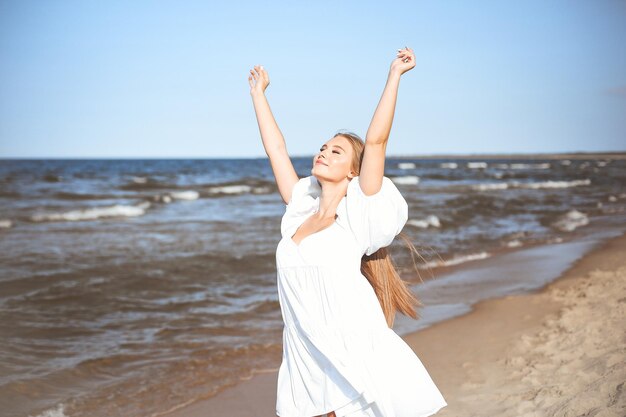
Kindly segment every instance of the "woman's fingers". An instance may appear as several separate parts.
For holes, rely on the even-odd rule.
[[[259,82],[260,78],[264,80],[264,84],[269,82],[267,73],[262,65],[256,65],[250,70],[250,74],[248,78],[251,87],[255,87]]]
[[[254,78],[255,80],[261,75],[267,74],[266,73],[266,72],[262,65],[255,65],[253,68],[253,70],[250,70],[250,72]]]
[[[402,59],[404,63],[411,61],[413,58],[413,52],[411,48],[406,47],[402,49],[398,49],[397,58]]]
[[[403,63],[408,63],[412,61],[414,61],[414,54],[412,49],[405,46],[405,47],[401,49],[397,49],[397,53],[396,58],[402,60]]]

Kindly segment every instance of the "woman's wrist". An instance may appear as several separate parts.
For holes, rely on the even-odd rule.
[[[390,69],[388,76],[388,78],[395,78],[400,79],[402,74],[401,75],[400,71],[394,69]]]

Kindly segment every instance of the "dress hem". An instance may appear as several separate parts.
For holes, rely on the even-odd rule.
[[[367,401],[365,392],[362,392],[356,397],[352,399],[347,403],[345,403],[339,407],[332,407],[332,410],[321,412],[314,412],[314,415],[298,416],[299,417],[317,417],[315,416],[327,417],[328,413],[332,412],[341,411],[341,408],[344,408],[360,400],[364,402],[359,409],[355,409],[349,408],[344,410],[347,414],[342,413],[337,415],[337,417],[341,417],[350,416],[359,411],[363,411],[369,409],[374,405],[378,408],[377,401]],[[413,417],[428,417],[437,414],[442,409],[448,405],[444,399],[444,402],[434,407],[423,413],[410,416]],[[281,417],[283,416],[276,410],[276,416]],[[291,416],[285,415],[285,417],[293,417]]]

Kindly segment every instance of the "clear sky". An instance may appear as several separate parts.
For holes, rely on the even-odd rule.
[[[246,80],[250,69],[257,63],[267,68],[271,82],[266,94],[292,156],[311,155],[339,129],[349,129],[364,137],[384,86],[389,66],[398,48],[409,46],[416,52],[416,67],[403,75],[387,155],[416,155],[474,153],[512,153],[626,150],[626,1],[613,0],[583,1],[341,1],[238,2],[196,1],[62,1],[0,0],[0,157],[265,157]]]

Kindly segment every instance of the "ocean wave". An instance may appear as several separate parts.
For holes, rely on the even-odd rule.
[[[416,168],[416,164],[411,162],[407,162],[403,163],[398,163],[398,168],[401,169],[412,169]]]
[[[537,163],[533,164],[517,163],[513,163],[508,167],[511,169],[523,170],[526,169],[548,169],[552,166],[550,163]]]
[[[151,178],[137,177],[133,177],[132,181],[128,183],[122,185],[118,188],[125,191],[140,191],[161,190],[174,189],[178,188],[178,185],[174,183],[155,180]]]
[[[53,183],[61,182],[65,179],[64,178],[63,176],[52,173],[49,173],[45,175],[42,178],[44,182],[48,182]]]
[[[60,191],[53,194],[52,195],[55,199],[66,200],[74,201],[95,200],[110,199],[118,197],[118,196],[111,194],[100,194],[80,193],[76,193],[64,191]]]
[[[423,269],[428,269],[438,267],[449,266],[456,265],[471,261],[483,259],[487,258],[492,255],[487,252],[482,252],[465,255],[457,255],[450,259],[446,260],[440,260],[430,261],[420,265],[418,265],[418,268]]]
[[[31,216],[31,220],[36,222],[53,221],[75,221],[94,220],[107,217],[134,217],[143,215],[150,204],[149,202],[143,202],[136,206],[116,204],[112,206],[91,208],[75,210],[59,213],[52,213],[36,214]]]
[[[65,413],[64,412],[64,405],[63,403],[59,403],[56,407],[46,410],[36,416],[29,415],[28,417],[67,417]]]
[[[169,195],[166,194],[162,195],[154,195],[152,199],[154,200],[152,201],[163,203],[170,203],[173,201],[171,196]]]
[[[170,192],[170,196],[175,199],[186,200],[195,200],[199,198],[199,194],[197,191],[191,190],[186,190],[184,191]]]
[[[511,240],[504,243],[505,246],[510,248],[519,247],[523,245],[521,241],[518,239],[513,239],[515,240]]]
[[[440,168],[455,169],[458,167],[458,164],[453,162],[449,162],[447,163],[440,163]]]
[[[505,182],[501,182],[503,183],[484,183],[480,184],[472,185],[472,189],[480,191],[495,190],[505,189],[509,188],[509,184]]]
[[[512,185],[518,188],[527,188],[531,189],[548,188],[566,188],[586,185],[590,185],[591,183],[590,179],[585,179],[583,180],[559,181],[548,181],[529,183],[521,183],[516,181],[512,182]]]
[[[471,188],[478,191],[497,190],[512,188],[535,189],[542,189],[565,188],[588,185],[592,184],[589,178],[582,180],[560,181],[551,181],[553,180],[546,181],[525,183],[517,181],[493,183],[484,183],[472,185]]]
[[[248,185],[241,184],[231,185],[215,186],[207,188],[207,192],[211,194],[227,194],[231,195],[236,194],[250,193],[252,190],[254,188]]]
[[[12,221],[8,219],[0,219],[0,228],[11,228],[12,226]]]
[[[574,230],[579,227],[589,224],[589,220],[586,214],[574,209],[572,209],[563,215],[556,221],[551,225],[560,231],[570,232]]]
[[[407,185],[414,185],[419,183],[419,177],[417,176],[400,176],[396,177],[392,177],[391,179],[394,183],[398,184]]]
[[[487,163],[485,162],[467,162],[467,168],[474,169],[482,169],[487,168]]]
[[[440,228],[441,224],[439,218],[434,215],[430,215],[423,219],[412,219],[408,220],[407,224],[424,229],[430,227]]]

